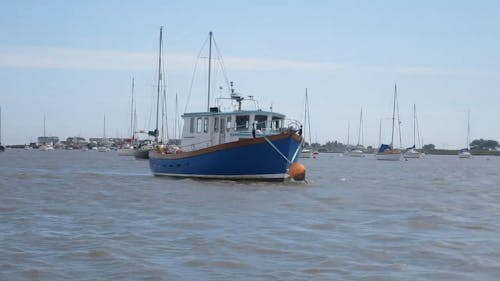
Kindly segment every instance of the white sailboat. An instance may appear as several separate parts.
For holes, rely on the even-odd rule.
[[[98,152],[106,152],[110,150],[110,147],[109,149],[108,144],[106,136],[106,119],[104,115],[104,121],[103,136],[103,140],[99,147],[97,149]]]
[[[420,152],[416,150],[416,143],[417,143],[416,139],[418,136],[418,143],[420,143],[420,136],[418,128],[418,124],[416,114],[416,106],[414,103],[413,112],[413,146],[410,148],[408,148],[404,155],[405,158],[414,158],[418,159],[422,158],[425,154]]]
[[[44,143],[39,146],[38,149],[41,151],[49,151],[54,150],[53,144],[51,143],[47,143],[46,130],[46,119],[44,115],[43,123],[43,127],[44,133],[43,135]]]
[[[353,157],[363,157],[365,156],[363,151],[362,148],[363,147],[362,142],[363,128],[362,130],[363,124],[363,111],[361,107],[360,116],[360,120],[358,134],[358,139],[356,147],[348,151],[348,156]]]
[[[400,149],[395,149],[394,146],[394,128],[396,119],[395,116],[396,109],[397,91],[397,87],[395,83],[394,93],[393,110],[392,120],[392,124],[391,141],[390,145],[385,144],[381,144],[380,147],[378,151],[375,155],[377,160],[383,160],[398,161],[402,160],[402,153]],[[398,117],[398,121],[399,123],[399,119]]]
[[[466,148],[463,149],[459,152],[458,157],[464,159],[469,159],[473,156],[472,155],[470,152],[470,111],[468,111],[468,115],[467,130],[467,143]]]
[[[120,156],[134,156],[134,146],[135,138],[134,117],[134,86],[134,78],[132,78],[131,100],[130,126],[131,138],[130,142],[123,145],[118,149],[117,150],[117,154]]]
[[[163,101],[165,101],[165,96],[164,63],[162,60],[163,58],[163,25],[160,28],[159,42],[158,63],[158,71],[156,100],[156,123],[154,131],[148,131],[148,135],[154,137],[154,141],[149,141],[149,140],[140,142],[138,148],[134,150],[134,157],[137,159],[149,159],[149,152],[153,150],[156,145],[165,143],[165,145],[168,141],[164,136],[166,130],[162,130],[162,138],[160,143],[160,139],[159,123],[160,105],[161,103],[160,96],[163,91]],[[162,120],[162,128],[163,126],[163,117]]]
[[[344,156],[348,156],[350,149],[351,151],[350,142],[350,124],[348,121],[347,132],[347,142],[345,146],[345,149],[343,153]]]
[[[302,145],[302,149],[299,155],[300,158],[312,158],[313,156],[313,149],[311,146],[312,141],[311,136],[310,118],[309,113],[308,98],[308,94],[307,89],[306,87],[305,94],[305,101],[304,120],[304,124],[302,133],[305,137],[306,135],[306,130],[310,138],[309,139],[308,145],[306,148],[305,144]]]

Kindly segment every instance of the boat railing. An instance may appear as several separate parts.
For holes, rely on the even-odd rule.
[[[302,126],[302,124],[298,121],[294,119],[283,119],[280,125],[281,126],[276,127],[276,126],[267,127],[269,121],[254,122],[254,127],[258,132],[262,134],[267,135],[277,134],[285,132],[299,132]],[[252,131],[252,128],[248,128],[245,123],[245,125],[238,126],[236,127],[236,131],[245,131],[243,130],[238,130],[238,128],[244,128],[249,130],[247,131]]]

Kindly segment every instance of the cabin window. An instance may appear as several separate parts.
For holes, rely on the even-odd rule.
[[[190,133],[194,133],[195,131],[195,118],[193,117],[191,118],[190,119]]]
[[[202,118],[197,118],[197,133],[201,133],[202,131]]]
[[[219,124],[219,119],[220,118],[216,117],[214,119],[214,131],[216,134],[219,130],[219,126],[218,128]]]
[[[249,115],[243,115],[241,116],[236,116],[236,129],[237,131],[246,130],[249,128]]]
[[[208,118],[204,118],[203,121],[203,132],[206,133],[208,132],[209,120]]]
[[[267,116],[265,115],[256,115],[255,118],[256,125],[256,129],[261,130],[266,128],[267,118]]]
[[[282,126],[282,119],[278,117],[274,116],[272,118],[272,129],[275,130],[280,129]]]
[[[231,127],[231,117],[227,117],[226,130],[228,132],[230,131]]]

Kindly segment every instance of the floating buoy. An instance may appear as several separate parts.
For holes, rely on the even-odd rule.
[[[304,165],[300,163],[296,162],[292,164],[289,169],[289,173],[290,177],[297,181],[301,181],[305,179],[306,171],[306,169]]]

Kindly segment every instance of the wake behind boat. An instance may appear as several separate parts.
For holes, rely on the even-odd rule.
[[[230,103],[232,110],[223,113],[221,105],[210,107],[210,78],[212,35],[210,31],[209,35],[210,45],[209,55],[208,104],[206,112],[198,112],[186,113],[181,116],[184,121],[181,140],[179,145],[159,145],[153,150],[149,152],[149,162],[152,173],[157,176],[166,176],[238,180],[242,179],[259,180],[283,180],[289,177],[300,180],[304,179],[305,169],[301,164],[295,163],[301,150],[303,142],[299,122],[287,120],[285,115],[276,112],[253,109],[248,110],[242,109],[242,101],[258,104],[252,97],[244,97],[234,91],[232,81],[230,87],[230,97],[216,99],[220,102]]]

